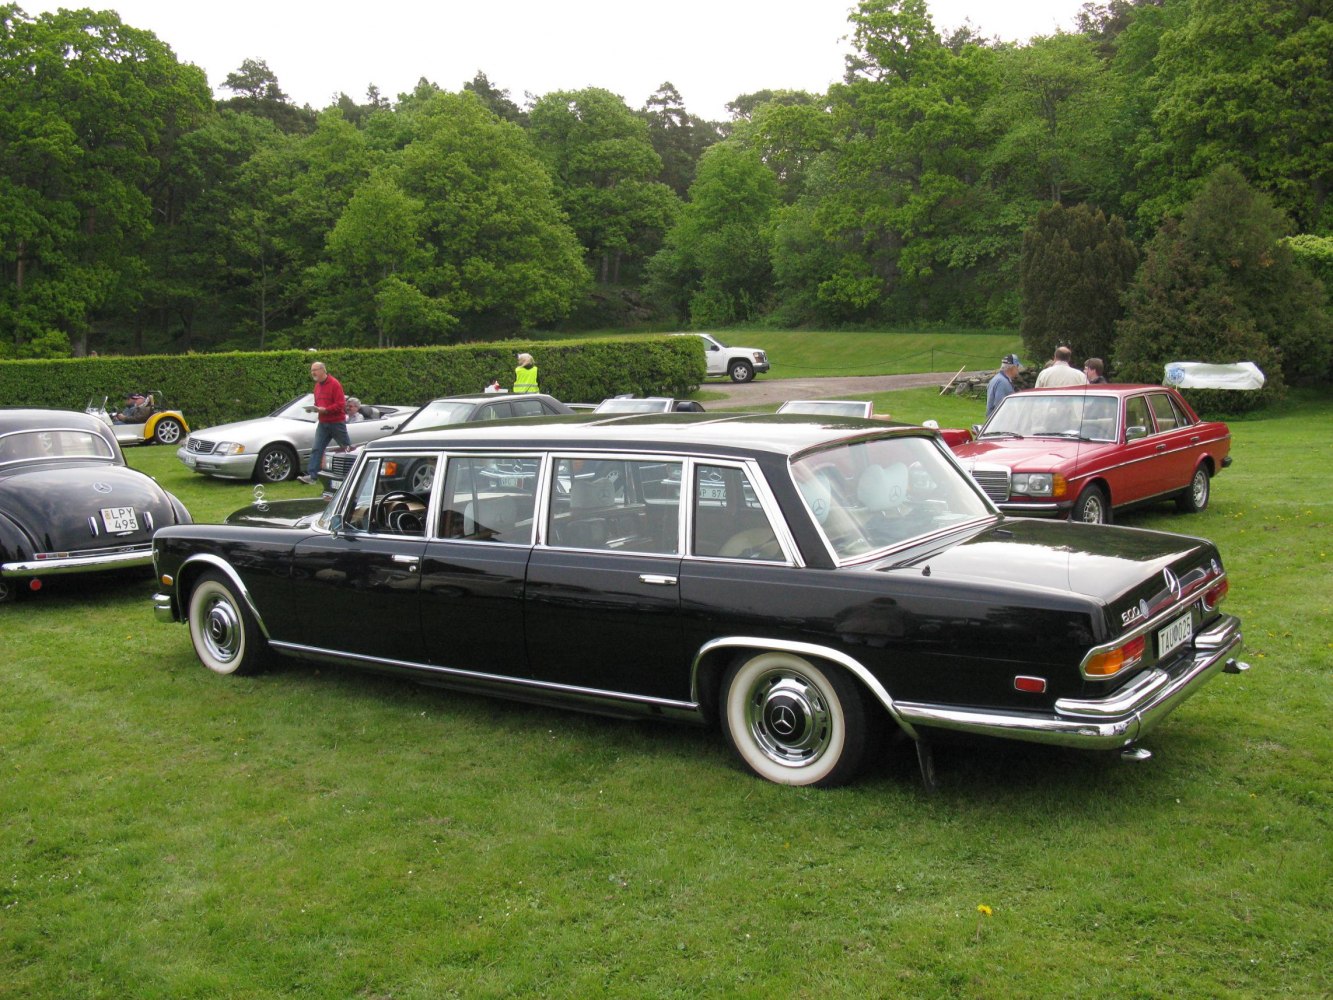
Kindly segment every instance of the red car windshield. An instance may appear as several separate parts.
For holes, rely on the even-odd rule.
[[[981,433],[981,438],[1000,437],[1053,437],[1099,441],[1118,441],[1117,399],[1113,397],[1069,392],[1039,393],[1016,393],[1006,398]]]

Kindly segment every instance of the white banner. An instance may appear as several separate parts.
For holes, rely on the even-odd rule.
[[[1256,390],[1262,388],[1265,382],[1265,376],[1253,362],[1245,362],[1230,364],[1211,364],[1195,362],[1175,362],[1165,365],[1164,385],[1177,388],[1199,388],[1233,390]]]

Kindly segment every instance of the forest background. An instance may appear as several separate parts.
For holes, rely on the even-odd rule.
[[[850,10],[845,79],[822,94],[776,89],[736,96],[723,123],[693,117],[667,82],[638,110],[604,88],[526,95],[522,106],[482,72],[453,92],[426,80],[390,101],[371,86],[362,104],[345,95],[323,110],[295,106],[262,59],[246,60],[221,86],[235,96],[215,102],[203,71],[178,62],[168,43],[106,11],[66,10],[30,17],[15,5],[0,6],[0,359],[307,347],[424,345],[488,339],[532,331],[765,325],[819,330],[933,324],[962,328],[1020,328],[1030,353],[1069,341],[1077,356],[1104,355],[1121,377],[1158,379],[1162,357],[1259,361],[1277,394],[1285,383],[1327,381],[1333,352],[1327,285],[1333,276],[1333,0],[1120,0],[1083,6],[1074,30],[1015,44],[981,37],[968,25],[941,37],[921,0],[863,0]]]

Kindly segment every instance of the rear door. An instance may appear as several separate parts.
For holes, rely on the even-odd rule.
[[[554,456],[546,492],[545,543],[535,548],[528,566],[524,621],[531,675],[536,681],[584,692],[623,692],[642,697],[685,701],[689,696],[689,666],[683,657],[679,586],[682,547],[680,506],[683,460],[670,458],[585,456],[569,454]]]

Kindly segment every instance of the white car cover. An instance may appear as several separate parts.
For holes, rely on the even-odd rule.
[[[1164,384],[1179,389],[1193,389],[1256,390],[1262,388],[1265,382],[1265,376],[1253,362],[1243,362],[1232,364],[1212,364],[1196,362],[1172,362],[1165,366]]]

